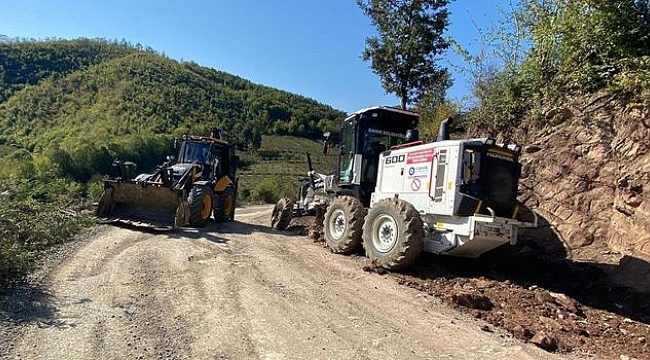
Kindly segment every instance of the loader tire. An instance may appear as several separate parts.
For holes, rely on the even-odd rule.
[[[361,247],[362,243],[362,232],[363,220],[366,213],[362,203],[356,198],[351,196],[341,196],[334,199],[329,205],[325,214],[323,226],[324,237],[328,246],[332,252],[339,254],[351,254]]]
[[[201,185],[192,187],[188,200],[190,211],[190,225],[196,227],[201,227],[205,226],[206,222],[210,217],[212,213],[213,195],[212,189],[206,186]]]
[[[228,186],[226,189],[217,196],[217,206],[214,210],[214,217],[216,221],[221,222],[225,222],[234,220],[235,206],[235,201],[236,201],[234,188],[232,186]]]
[[[276,204],[273,210],[271,218],[271,227],[280,230],[286,230],[288,227],[292,217],[293,207],[294,203],[292,199],[288,198],[281,198]]]
[[[399,199],[385,199],[376,203],[366,216],[363,229],[363,240],[366,256],[378,265],[391,270],[397,270],[406,268],[414,263],[418,258],[424,247],[425,234],[422,220],[418,212],[411,204]]]

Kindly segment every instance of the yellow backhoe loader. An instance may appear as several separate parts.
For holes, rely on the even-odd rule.
[[[157,229],[173,229],[184,226],[202,227],[211,217],[218,221],[230,221],[234,219],[237,194],[237,183],[234,147],[221,137],[221,130],[213,129],[208,137],[184,135],[180,140],[177,157],[171,156],[152,174],[141,174],[131,180],[128,163],[116,161],[114,164],[118,170],[119,177],[104,180],[104,192],[98,204],[97,217],[106,222],[118,222]]]

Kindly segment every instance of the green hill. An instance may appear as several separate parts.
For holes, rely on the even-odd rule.
[[[230,139],[254,149],[260,146],[262,135],[291,135],[317,139],[326,131],[336,131],[338,121],[345,114],[330,107],[304,97],[253,83],[242,78],[192,63],[174,61],[149,50],[144,51],[124,43],[119,44],[100,40],[73,40],[75,41],[5,42],[0,44],[0,145],[5,145],[5,159],[26,158],[25,150],[33,156],[34,164],[28,171],[53,171],[81,180],[89,179],[93,174],[109,172],[112,158],[133,160],[142,168],[149,168],[160,162],[171,151],[172,137],[186,133],[205,134],[211,127],[220,127]],[[6,149],[6,144],[22,149],[19,157]]]
[[[323,144],[319,141],[290,136],[266,136],[262,137],[261,147],[257,151],[240,153],[241,166],[239,170],[240,184],[240,198],[256,201],[274,202],[280,197],[288,196],[296,197],[299,184],[299,179],[307,176],[308,166],[306,154],[310,153],[314,170],[320,173],[329,174],[335,170],[338,160],[336,149],[332,149],[327,156],[322,153]]]
[[[0,103],[4,102],[16,92],[30,85],[34,85],[46,79],[56,79],[89,66],[132,53],[138,50],[124,43],[112,43],[102,40],[94,40],[80,39],[69,41],[28,42],[0,42]]]

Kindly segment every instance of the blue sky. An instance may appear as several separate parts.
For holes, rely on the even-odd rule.
[[[374,31],[368,20],[357,7],[355,0],[200,0],[175,1],[169,0],[115,0],[111,1],[87,0],[0,0],[0,36],[41,39],[56,37],[60,38],[95,37],[122,40],[151,47],[177,60],[193,61],[203,65],[234,74],[258,83],[303,95],[347,112],[374,105],[397,105],[398,99],[385,93],[378,78],[360,57],[366,36],[372,35]],[[485,28],[499,19],[498,6],[507,6],[508,0],[456,0],[449,6],[451,25],[447,33],[470,51],[478,46],[477,26]],[[460,99],[469,93],[468,81],[456,71],[452,71],[455,83],[448,93],[450,98]],[[459,59],[450,53],[441,61],[445,67],[450,63],[459,64]]]

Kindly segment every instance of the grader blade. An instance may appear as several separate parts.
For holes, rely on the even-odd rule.
[[[187,224],[189,217],[186,204],[187,200],[183,190],[173,189],[167,187],[130,181],[118,181],[106,180],[105,185],[105,190],[99,203],[97,214],[101,221],[109,223],[117,222],[140,227],[144,227],[159,230],[170,230]]]

